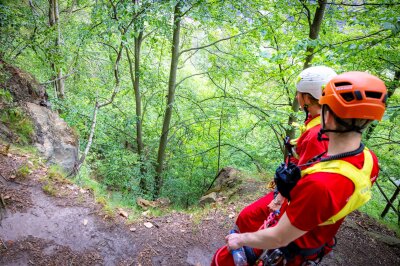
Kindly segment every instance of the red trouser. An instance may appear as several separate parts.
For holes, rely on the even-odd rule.
[[[236,225],[237,225],[240,233],[251,232],[257,231],[264,228],[264,222],[269,219],[270,211],[268,206],[274,198],[274,194],[275,193],[271,192],[249,205],[244,208],[240,213],[236,221]],[[233,258],[225,245],[217,250],[213,257],[211,264],[211,266],[234,266]],[[301,265],[306,259],[315,260],[318,254],[310,256],[306,258],[300,255],[298,255],[286,262],[285,266],[296,266]],[[323,248],[325,254],[329,253],[334,245],[334,241]],[[282,206],[280,210],[280,215],[283,214],[287,207],[287,201],[285,201]],[[262,250],[254,250],[257,256],[261,255]],[[279,220],[280,216],[275,219]]]
[[[236,222],[240,233],[250,232],[254,232],[258,230],[262,227],[269,216],[270,212],[268,206],[274,197],[274,193],[270,192],[263,197],[254,202],[243,209],[238,216]],[[233,258],[226,246],[222,246],[214,255],[211,265],[214,266],[227,266],[231,265],[234,266]],[[259,250],[259,252],[256,251],[257,255],[260,255],[262,251]]]
[[[240,233],[250,232],[254,232],[260,229],[264,222],[269,217],[270,213],[268,206],[274,197],[274,193],[270,192],[261,198],[247,206],[241,211],[237,218],[236,223],[238,227]]]

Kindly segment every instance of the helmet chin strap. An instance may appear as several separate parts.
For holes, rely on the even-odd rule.
[[[304,122],[306,122],[308,118],[309,114],[308,106],[310,106],[308,104],[304,104],[303,109],[305,113],[305,118]]]
[[[323,134],[327,132],[345,133],[348,132],[356,132],[362,135],[362,131],[368,123],[368,121],[365,122],[362,126],[358,126],[355,124],[356,120],[352,118],[352,122],[351,124],[347,123],[342,119],[336,116],[334,113],[330,112],[333,116],[336,122],[346,128],[342,130],[326,129],[325,120],[325,113],[324,109],[325,107],[324,105],[321,113],[322,119],[322,125],[320,130],[318,133],[318,141],[329,140],[329,138],[322,137]]]

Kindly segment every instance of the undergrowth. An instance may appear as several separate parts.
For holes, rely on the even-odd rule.
[[[359,209],[360,211],[365,213],[390,229],[396,232],[397,236],[400,237],[400,230],[398,220],[399,219],[395,212],[390,208],[384,218],[380,217],[387,203],[384,197],[376,185],[372,185],[372,197],[370,201]],[[396,204],[393,205],[396,206]]]
[[[8,107],[0,110],[0,122],[6,125],[17,137],[13,141],[20,144],[25,145],[31,143],[34,132],[34,124],[24,112],[21,108],[17,107]]]

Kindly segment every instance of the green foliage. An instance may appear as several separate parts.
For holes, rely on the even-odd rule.
[[[391,208],[383,219],[381,216],[382,212],[386,206],[387,202],[385,198],[375,184],[372,188],[373,195],[371,200],[365,205],[360,208],[360,211],[367,213],[370,216],[374,218],[385,225],[392,230],[396,231],[398,236],[400,236],[400,230],[398,226],[398,217],[396,213]],[[384,191],[385,195],[390,198],[392,195],[395,187],[387,181],[385,177],[380,177],[379,181],[378,181],[380,185]],[[394,206],[397,207],[399,203],[397,198],[393,203]]]
[[[25,179],[30,173],[31,172],[28,164],[24,164],[20,166],[16,171],[16,177],[20,179]]]
[[[62,168],[60,166],[56,165],[52,165],[48,168],[47,177],[48,179],[52,181],[59,182],[65,182],[66,180],[66,174]]]
[[[31,139],[34,133],[34,127],[33,123],[29,118],[23,111],[20,107],[11,107],[9,108],[5,108],[0,110],[0,121],[6,125],[13,132],[18,135],[17,143],[23,144],[27,144],[31,142]]]
[[[13,99],[12,95],[11,94],[8,90],[2,89],[0,89],[0,103],[3,103],[8,104],[12,103]]]
[[[42,190],[47,194],[51,196],[56,196],[57,192],[56,189],[52,183],[48,183],[42,186]]]
[[[219,168],[232,166],[249,173],[262,172],[271,175],[283,157],[280,147],[282,138],[291,127],[287,123],[295,93],[294,83],[304,64],[308,48],[314,48],[312,65],[325,65],[333,67],[338,73],[352,70],[369,71],[386,81],[391,95],[388,106],[399,106],[398,84],[399,48],[399,5],[376,5],[349,6],[338,4],[328,4],[317,40],[309,40],[309,25],[317,5],[316,1],[184,1],[177,78],[172,120],[170,124],[164,169],[162,195],[170,198],[176,206],[186,208],[197,203],[212,181]],[[2,32],[0,39],[0,54],[10,61],[30,72],[42,83],[54,79],[52,63],[68,75],[65,80],[66,92],[65,99],[56,98],[52,82],[46,85],[53,106],[67,123],[75,129],[80,140],[80,151],[86,150],[96,103],[106,103],[117,87],[112,103],[98,110],[93,142],[82,171],[88,171],[77,180],[89,186],[106,206],[111,200],[134,206],[136,197],[153,198],[156,160],[166,104],[167,86],[171,61],[172,23],[174,1],[112,1],[59,1],[60,10],[78,10],[74,12],[60,12],[59,32],[62,42],[56,46],[57,28],[48,26],[47,1],[34,1],[32,8],[28,2],[6,0],[1,4],[0,13]],[[375,151],[387,176],[399,176],[397,155],[400,151],[399,140],[399,108],[390,108],[384,118],[364,139],[366,145]],[[144,37],[141,43],[139,69],[132,69],[138,74],[142,113],[139,118],[136,112],[136,103],[125,46],[134,61],[137,41],[142,32]],[[28,124],[16,126],[26,119],[13,111],[0,110],[1,123],[13,124],[27,137],[30,133]],[[142,122],[144,151],[139,155],[136,139],[138,119]],[[296,113],[297,121],[303,121],[304,113]],[[0,89],[0,98],[8,98]],[[381,205],[372,206],[377,209],[383,209]],[[119,65],[115,65],[120,54]]]
[[[113,217],[119,208],[129,208],[131,216],[130,215],[129,219],[133,219],[139,216],[140,210],[134,207],[135,205],[135,198],[132,194],[126,193],[121,193],[117,191],[111,191],[103,184],[97,181],[90,176],[91,170],[85,165],[84,165],[78,175],[72,181],[82,187],[88,189],[93,192],[96,202],[103,206],[103,210],[106,214]]]

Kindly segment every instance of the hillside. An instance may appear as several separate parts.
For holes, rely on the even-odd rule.
[[[94,201],[92,192],[51,175],[49,169],[32,155],[11,148],[0,155],[0,194],[5,205],[0,230],[0,265],[198,265],[209,265],[212,256],[217,247],[224,244],[223,238],[234,221],[234,215],[257,195],[264,193],[262,184],[250,180],[240,191],[243,202],[229,202],[198,209],[189,213],[172,211],[157,217],[149,215],[149,212],[144,212],[141,217],[131,222],[122,215],[113,215],[104,211],[99,204]],[[322,265],[400,265],[400,242],[394,233],[363,214],[357,212],[348,217],[338,235],[338,244],[334,253],[323,260]],[[25,176],[17,171],[24,165],[30,166]],[[0,150],[5,151],[7,147],[2,143]]]

